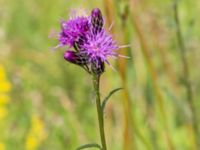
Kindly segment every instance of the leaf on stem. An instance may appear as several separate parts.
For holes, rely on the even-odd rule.
[[[81,150],[87,148],[97,148],[101,150],[102,150],[101,146],[100,145],[95,143],[90,143],[92,144],[86,144],[81,146],[76,149],[77,150]]]
[[[113,90],[107,95],[109,96],[105,97],[102,103],[102,112],[103,112],[107,102],[112,95],[116,92],[123,89],[124,88],[117,88]]]

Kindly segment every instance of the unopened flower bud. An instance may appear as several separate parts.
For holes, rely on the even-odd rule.
[[[101,9],[96,8],[92,10],[91,15],[91,21],[93,28],[93,32],[96,34],[101,31],[104,23],[101,11],[99,10]]]
[[[83,64],[84,66],[87,62],[87,59],[84,57],[80,55],[80,53],[72,51],[66,51],[64,54],[64,59],[71,63],[82,66]]]

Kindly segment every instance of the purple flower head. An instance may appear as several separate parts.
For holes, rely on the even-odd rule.
[[[108,33],[103,29],[98,33],[97,34],[91,33],[87,35],[87,42],[84,42],[82,46],[81,45],[82,49],[80,52],[80,53],[85,55],[88,56],[88,62],[94,64],[98,67],[99,63],[100,62],[104,63],[105,62],[109,64],[108,62],[108,58],[111,57],[116,57],[119,55],[114,51],[119,48],[118,47],[116,43]]]
[[[89,25],[88,18],[86,17],[77,17],[73,19],[71,19],[68,21],[62,21],[61,24],[61,31],[58,38],[59,41],[61,46],[63,46],[67,45],[71,47],[74,46],[75,42],[78,40],[80,36],[86,34],[89,30]]]
[[[111,35],[104,29],[103,30],[103,25],[104,23],[101,11],[97,8],[96,8],[92,10],[90,18],[91,25],[90,28],[90,32],[86,33],[84,37],[80,37],[78,42],[77,43],[79,47],[80,53],[85,56],[87,56],[88,62],[88,63],[91,67],[92,72],[96,74],[100,74],[104,72],[104,63],[105,63],[109,64],[108,59],[110,57],[117,57],[118,55],[115,50],[116,50],[119,48],[115,41],[113,39]]]

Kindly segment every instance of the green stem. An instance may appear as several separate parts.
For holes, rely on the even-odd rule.
[[[102,150],[107,150],[106,143],[104,128],[104,122],[103,111],[101,105],[100,95],[99,88],[100,79],[100,75],[93,75],[93,84],[95,92],[96,98],[96,104],[98,117],[99,127],[100,136],[101,138]]]

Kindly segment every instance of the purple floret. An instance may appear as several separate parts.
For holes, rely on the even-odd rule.
[[[85,34],[87,33],[89,29],[89,25],[88,18],[86,17],[76,17],[78,18],[71,19],[68,21],[62,21],[61,24],[61,31],[58,38],[59,41],[61,46],[63,46],[67,45],[71,47],[74,46],[75,42],[79,39],[80,36]]]

